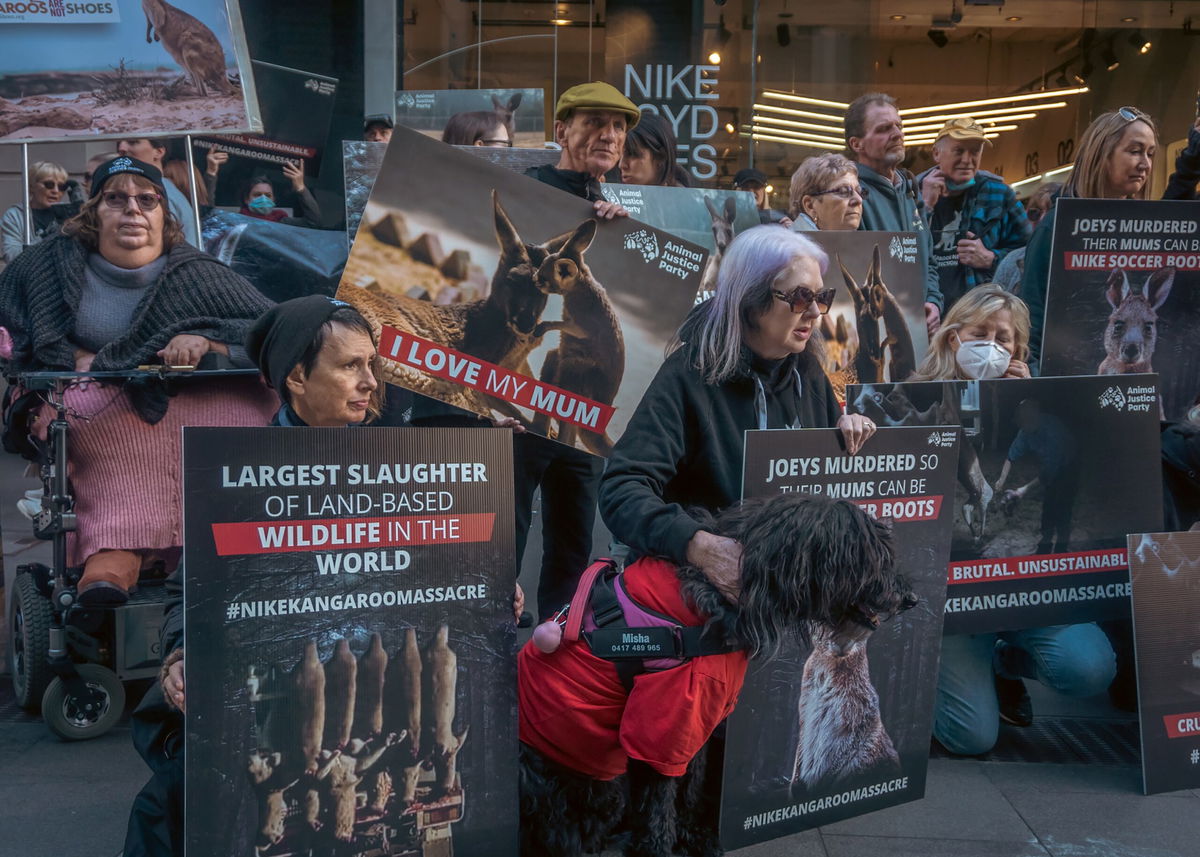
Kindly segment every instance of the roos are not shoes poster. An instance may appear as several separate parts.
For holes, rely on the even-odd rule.
[[[1200,788],[1200,531],[1130,534],[1128,540],[1133,602],[1133,616],[1144,785],[1145,794]]]
[[[469,430],[254,428],[184,430],[186,674],[188,692],[185,832],[188,855],[400,855],[436,853],[516,855],[517,839],[513,496],[511,442],[501,433]]]
[[[1167,420],[1180,420],[1200,395],[1200,212],[1188,201],[1095,200],[1060,199],[1054,230],[1041,356],[1042,375],[1114,375],[1155,372],[1159,374],[1160,415]]]
[[[389,145],[336,296],[362,311],[377,332],[384,380],[428,397],[414,402],[413,421],[447,413],[446,404],[484,417],[520,419],[531,431],[606,457],[664,358],[666,346],[692,306],[707,255],[702,248],[627,217],[598,222],[591,203],[398,126]]]
[[[83,23],[73,9],[67,24],[53,23],[55,3],[16,4],[44,8],[52,14],[26,15],[20,27],[0,18],[0,141],[54,142],[78,137],[99,138],[145,137],[172,134],[254,132],[263,130],[237,0],[197,0],[173,5],[165,0],[143,0],[139,3],[113,1],[93,4],[57,4],[64,7],[87,6],[105,7],[108,12]]]
[[[846,455],[840,433],[830,429],[747,431],[743,491],[746,498],[801,491],[851,500],[874,517],[892,521],[897,569],[905,576],[916,606],[897,601],[889,608],[865,605],[836,626],[810,625],[811,647],[792,642],[773,660],[752,661],[736,709],[728,719],[721,815],[721,842],[728,851],[924,797],[945,595],[944,568],[949,555],[958,436],[954,426],[881,429],[855,457]],[[890,571],[878,569],[880,583]]]
[[[959,424],[963,432],[955,497],[954,538],[949,566],[945,629],[948,634],[1000,631],[1128,617],[1129,593],[1125,533],[1151,529],[1162,521],[1159,427],[1155,376],[1132,375],[910,383],[851,387],[846,407],[852,412],[864,414],[882,426]]]

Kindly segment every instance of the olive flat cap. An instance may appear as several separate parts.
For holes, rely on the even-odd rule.
[[[628,129],[636,126],[640,118],[640,111],[633,102],[608,83],[597,81],[574,86],[564,91],[558,100],[555,112],[555,120],[562,120],[573,110],[608,110],[624,113],[628,118]]]

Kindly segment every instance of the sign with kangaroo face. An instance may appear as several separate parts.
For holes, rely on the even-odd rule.
[[[111,139],[183,134],[258,132],[262,127],[237,0],[190,0],[185,10],[163,0],[142,0],[141,5],[125,4],[125,15],[105,25],[73,29],[66,44],[60,28],[40,21],[17,27],[0,27],[0,141],[53,142],[74,138]],[[115,10],[117,2],[93,4]]]
[[[721,843],[728,851],[924,797],[945,589],[940,570],[949,557],[958,435],[954,426],[882,428],[857,456],[846,456],[840,432],[827,429],[747,431],[743,496],[756,497],[802,492],[851,500],[874,517],[892,521],[896,565],[915,595],[891,610],[869,607],[834,627],[813,624],[809,629],[811,646],[791,640],[774,659],[752,660],[735,711],[728,717],[721,810]],[[834,579],[820,582],[834,594],[845,582]]]
[[[517,838],[513,493],[511,443],[504,433],[469,430],[187,429],[184,444],[187,733],[185,831],[188,854],[420,854],[423,843],[450,840],[456,853],[516,856]]]
[[[415,403],[412,418],[415,423],[460,409],[493,419],[517,418],[533,432],[606,457],[664,358],[664,350],[693,303],[707,255],[702,248],[628,217],[600,222],[593,218],[593,204],[399,126],[390,142],[336,296],[356,306],[377,330],[383,379],[426,396]]]
[[[544,89],[521,89],[435,90],[403,90],[396,92],[396,123],[441,140],[449,124],[453,144],[474,145],[477,137],[482,145],[499,145],[507,139],[513,147],[541,147],[545,141]]]
[[[1200,787],[1200,690],[1200,621],[1196,612],[1200,601],[1200,531],[1132,534],[1127,537],[1133,600],[1134,637],[1137,671],[1144,793],[1149,794]]]
[[[1200,215],[1190,201],[1082,200],[1065,198],[1058,203],[1054,229],[1041,356],[1041,375],[1113,375],[1156,372],[1159,376],[1161,417],[1179,421],[1200,397]]]
[[[830,258],[823,285],[837,290],[832,309],[820,320],[826,372],[840,401],[844,401],[847,384],[906,380],[924,358],[929,344],[924,312],[924,274],[920,266],[915,234],[853,231],[813,231],[803,233],[823,248]]]
[[[991,632],[1126,617],[1130,605],[1124,534],[1131,529],[1149,529],[1162,520],[1159,429],[1154,375],[933,382],[851,386],[848,391],[847,410],[868,416],[881,426],[961,425],[964,437],[960,452],[945,624],[947,634]]]

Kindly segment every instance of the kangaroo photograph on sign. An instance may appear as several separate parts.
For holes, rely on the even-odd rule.
[[[1155,372],[1159,375],[1160,417],[1169,420],[1180,420],[1200,395],[1200,216],[1189,201],[1091,200],[1063,199],[1055,223],[1041,356],[1042,375],[1117,375]]]
[[[505,139],[515,147],[541,147],[545,140],[544,89],[523,89],[433,90],[402,90],[395,93],[396,123],[440,140],[448,124],[483,125],[494,120],[484,139],[497,140]],[[498,137],[492,132],[498,126],[503,126],[504,134]]]
[[[692,306],[706,259],[704,249],[627,217],[598,222],[592,204],[402,127],[395,128],[336,295],[358,308],[378,332],[383,379],[479,416],[520,419],[531,431],[604,457],[608,455],[664,357],[666,346]]]
[[[1128,617],[1129,597],[1125,535],[1130,529],[1147,528],[1162,520],[1156,380],[1152,375],[933,382],[853,386],[849,391],[847,410],[865,415],[881,426],[960,425],[963,433],[959,462],[945,624],[946,633],[978,633]]]
[[[17,26],[0,26],[0,140],[55,141],[84,135],[92,139],[193,133],[260,132],[262,128],[237,0],[181,0],[177,6],[162,0],[142,0],[140,4],[123,3],[119,20],[71,28],[70,50],[64,50],[62,26],[41,22]]]
[[[791,639],[776,657],[752,660],[736,708],[727,721],[721,813],[721,845],[730,850],[924,797],[946,585],[943,576],[950,548],[958,432],[953,426],[881,429],[856,456],[847,456],[839,431],[824,429],[747,431],[743,481],[746,498],[803,492],[849,500],[892,528],[895,568],[902,576],[904,592],[888,609],[872,607],[837,624],[809,623],[810,646]],[[825,580],[823,585],[837,587],[839,580]]]

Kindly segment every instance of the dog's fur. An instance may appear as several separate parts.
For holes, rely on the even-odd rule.
[[[703,528],[743,544],[739,604],[731,605],[696,567],[679,568],[681,592],[714,631],[751,656],[773,657],[789,635],[807,643],[810,623],[838,626],[848,614],[889,615],[912,599],[912,591],[896,569],[890,529],[849,502],[802,494],[781,494],[768,499],[752,499],[715,517],[701,515]],[[721,769],[721,742],[710,739],[681,778],[664,777],[644,762],[630,759],[626,776],[599,782],[552,762],[528,746],[522,746],[520,778],[523,855],[572,856],[599,850],[627,811],[631,837],[624,854],[636,857],[666,857],[676,852],[689,855],[720,855],[717,832]]]

